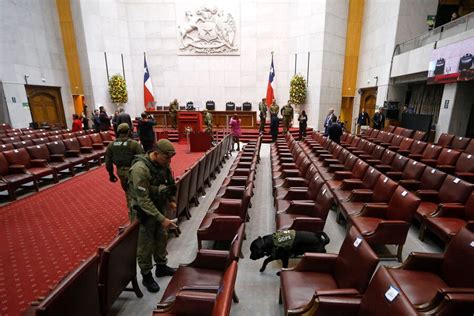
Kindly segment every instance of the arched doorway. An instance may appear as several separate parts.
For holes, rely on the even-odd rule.
[[[33,122],[37,124],[37,126],[42,126],[47,125],[53,128],[55,127],[60,128],[66,128],[66,124],[63,106],[59,87],[31,86],[29,85],[24,88],[26,88],[31,113]]]
[[[371,121],[376,109],[377,89],[378,88],[372,88],[368,89],[364,89],[361,96],[361,101],[360,106],[359,113],[364,109],[368,114]]]

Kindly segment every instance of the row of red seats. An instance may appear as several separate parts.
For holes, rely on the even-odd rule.
[[[252,193],[254,177],[261,140],[261,136],[255,144],[250,144],[244,147],[231,168],[228,176],[243,177],[244,171],[239,169],[248,169],[245,175],[246,187],[236,186],[223,187],[224,192],[219,192],[197,231],[198,243],[198,251],[196,259],[190,264],[180,266],[171,279],[153,315],[186,315],[190,314],[209,315],[230,315],[232,300],[239,302],[234,289],[237,270],[237,262],[241,254],[241,248],[245,233],[245,221],[249,219],[247,211]],[[202,240],[223,241],[231,242],[229,251],[221,251],[202,249]],[[247,162],[247,157],[251,160],[248,168],[242,168]]]
[[[411,138],[415,140],[424,140],[426,136],[426,132],[404,128],[391,125],[390,125],[386,128],[386,132],[391,133],[404,137]],[[370,127],[367,128],[367,129],[363,131],[366,135],[367,134],[371,132],[376,133],[372,130],[381,131]]]
[[[351,308],[351,315],[361,311],[366,293],[360,300],[360,288],[367,284],[373,271],[369,267],[375,268],[374,255],[367,251],[357,250],[357,255],[351,256],[349,252],[365,241],[369,244],[377,243],[376,234],[380,240],[386,238],[379,230],[384,230],[389,238],[403,237],[395,226],[408,230],[410,218],[396,219],[396,213],[413,214],[419,201],[414,195],[393,183],[372,167],[352,155],[345,150],[341,149],[347,155],[343,165],[335,163],[329,156],[328,151],[318,148],[313,143],[311,157],[314,162],[313,155],[318,157],[317,166],[328,166],[319,169],[319,176],[325,178],[327,184],[340,202],[340,194],[346,186],[360,186],[369,179],[353,178],[346,178],[355,175],[379,174],[373,178],[380,183],[374,187],[372,197],[376,197],[375,190],[388,197],[388,190],[394,192],[387,203],[366,204],[359,214],[350,218],[354,232],[348,235],[338,256],[333,255],[329,261],[326,255],[314,254],[306,254],[302,261],[291,271],[283,271],[281,277],[282,283],[281,296],[285,305],[285,310],[289,313],[301,314],[313,309],[317,309],[317,315],[339,312],[346,307]],[[470,265],[464,265],[461,260],[453,264],[452,258],[460,255],[459,248],[469,253],[473,234],[463,228],[450,244],[447,249],[445,256],[430,254],[410,255],[405,265],[409,271],[399,270],[389,270],[390,277],[397,279],[398,288],[412,279],[405,280],[405,275],[412,274],[420,277],[421,282],[414,284],[407,284],[403,288],[406,292],[404,307],[406,311],[418,312],[418,303],[421,299],[428,310],[444,315],[449,315],[454,312],[472,312],[472,301],[473,294],[472,283],[460,279],[467,275],[472,279],[472,274],[469,270]],[[410,265],[413,259],[423,260],[428,263],[435,258],[436,271],[443,271],[447,268],[455,270],[455,274],[435,272],[434,276],[427,275],[425,271],[414,272],[410,270],[423,270],[424,266]],[[318,305],[327,294],[331,299],[344,295],[345,299],[339,304],[323,307]],[[381,301],[377,308],[369,309],[373,312],[395,311],[396,308]],[[365,223],[378,222],[376,232],[369,232],[362,228],[368,228],[361,217],[366,217]],[[460,297],[456,296],[460,291],[450,288],[457,286],[467,287]],[[472,264],[474,258],[471,251],[467,261]],[[386,218],[379,222],[382,213]],[[349,197],[355,190],[349,190]],[[367,293],[372,292],[370,284]],[[355,270],[359,272],[355,274],[350,272]],[[364,315],[369,312],[365,308]],[[436,282],[423,282],[423,280]],[[357,299],[351,301],[350,297]],[[386,197],[380,198],[386,201]],[[334,282],[328,282],[331,278]]]
[[[4,144],[0,145],[0,191],[7,191],[11,200],[16,200],[16,190],[31,183],[37,192],[39,189],[39,183],[47,177],[51,176],[54,183],[58,183],[58,174],[68,173],[74,176],[77,168],[89,169],[91,163],[101,164],[105,154],[105,148],[112,139],[111,133],[103,132],[105,133],[85,135],[70,138],[60,139],[61,135],[50,136],[52,139],[41,138],[35,139],[36,143],[31,140],[23,141],[25,146],[16,148],[11,148],[12,144]]]
[[[30,141],[34,142],[38,139],[50,139],[55,140],[59,139],[72,138],[89,134],[93,134],[96,133],[92,130],[72,132],[68,130],[64,130],[48,131],[37,132],[36,131],[28,134],[11,136],[4,138],[0,138],[0,144],[12,144],[20,146],[23,141]],[[110,133],[108,132],[100,132],[103,133]]]

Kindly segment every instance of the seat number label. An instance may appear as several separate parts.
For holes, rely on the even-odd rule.
[[[392,286],[391,285],[387,291],[386,290],[385,296],[387,299],[388,300],[391,302],[399,295],[399,290]]]

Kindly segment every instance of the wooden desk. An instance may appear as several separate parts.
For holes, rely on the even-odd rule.
[[[210,111],[213,117],[213,128],[226,128],[231,117],[236,113],[241,120],[241,128],[246,129],[257,129],[257,111]],[[153,115],[157,123],[156,127],[161,128],[171,128],[171,122],[168,111],[160,110],[158,111],[155,110],[151,111],[146,111],[146,113]],[[204,121],[204,115],[202,111],[200,113]]]

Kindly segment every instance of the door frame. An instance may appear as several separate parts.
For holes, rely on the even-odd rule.
[[[27,84],[29,85],[25,85],[25,90],[27,95],[32,121],[34,121],[33,113],[31,107],[30,98],[39,95],[47,95],[56,100],[55,107],[57,111],[59,122],[61,124],[61,128],[65,128],[67,127],[65,115],[63,101],[62,103],[61,87],[53,86],[47,86],[31,85]]]

